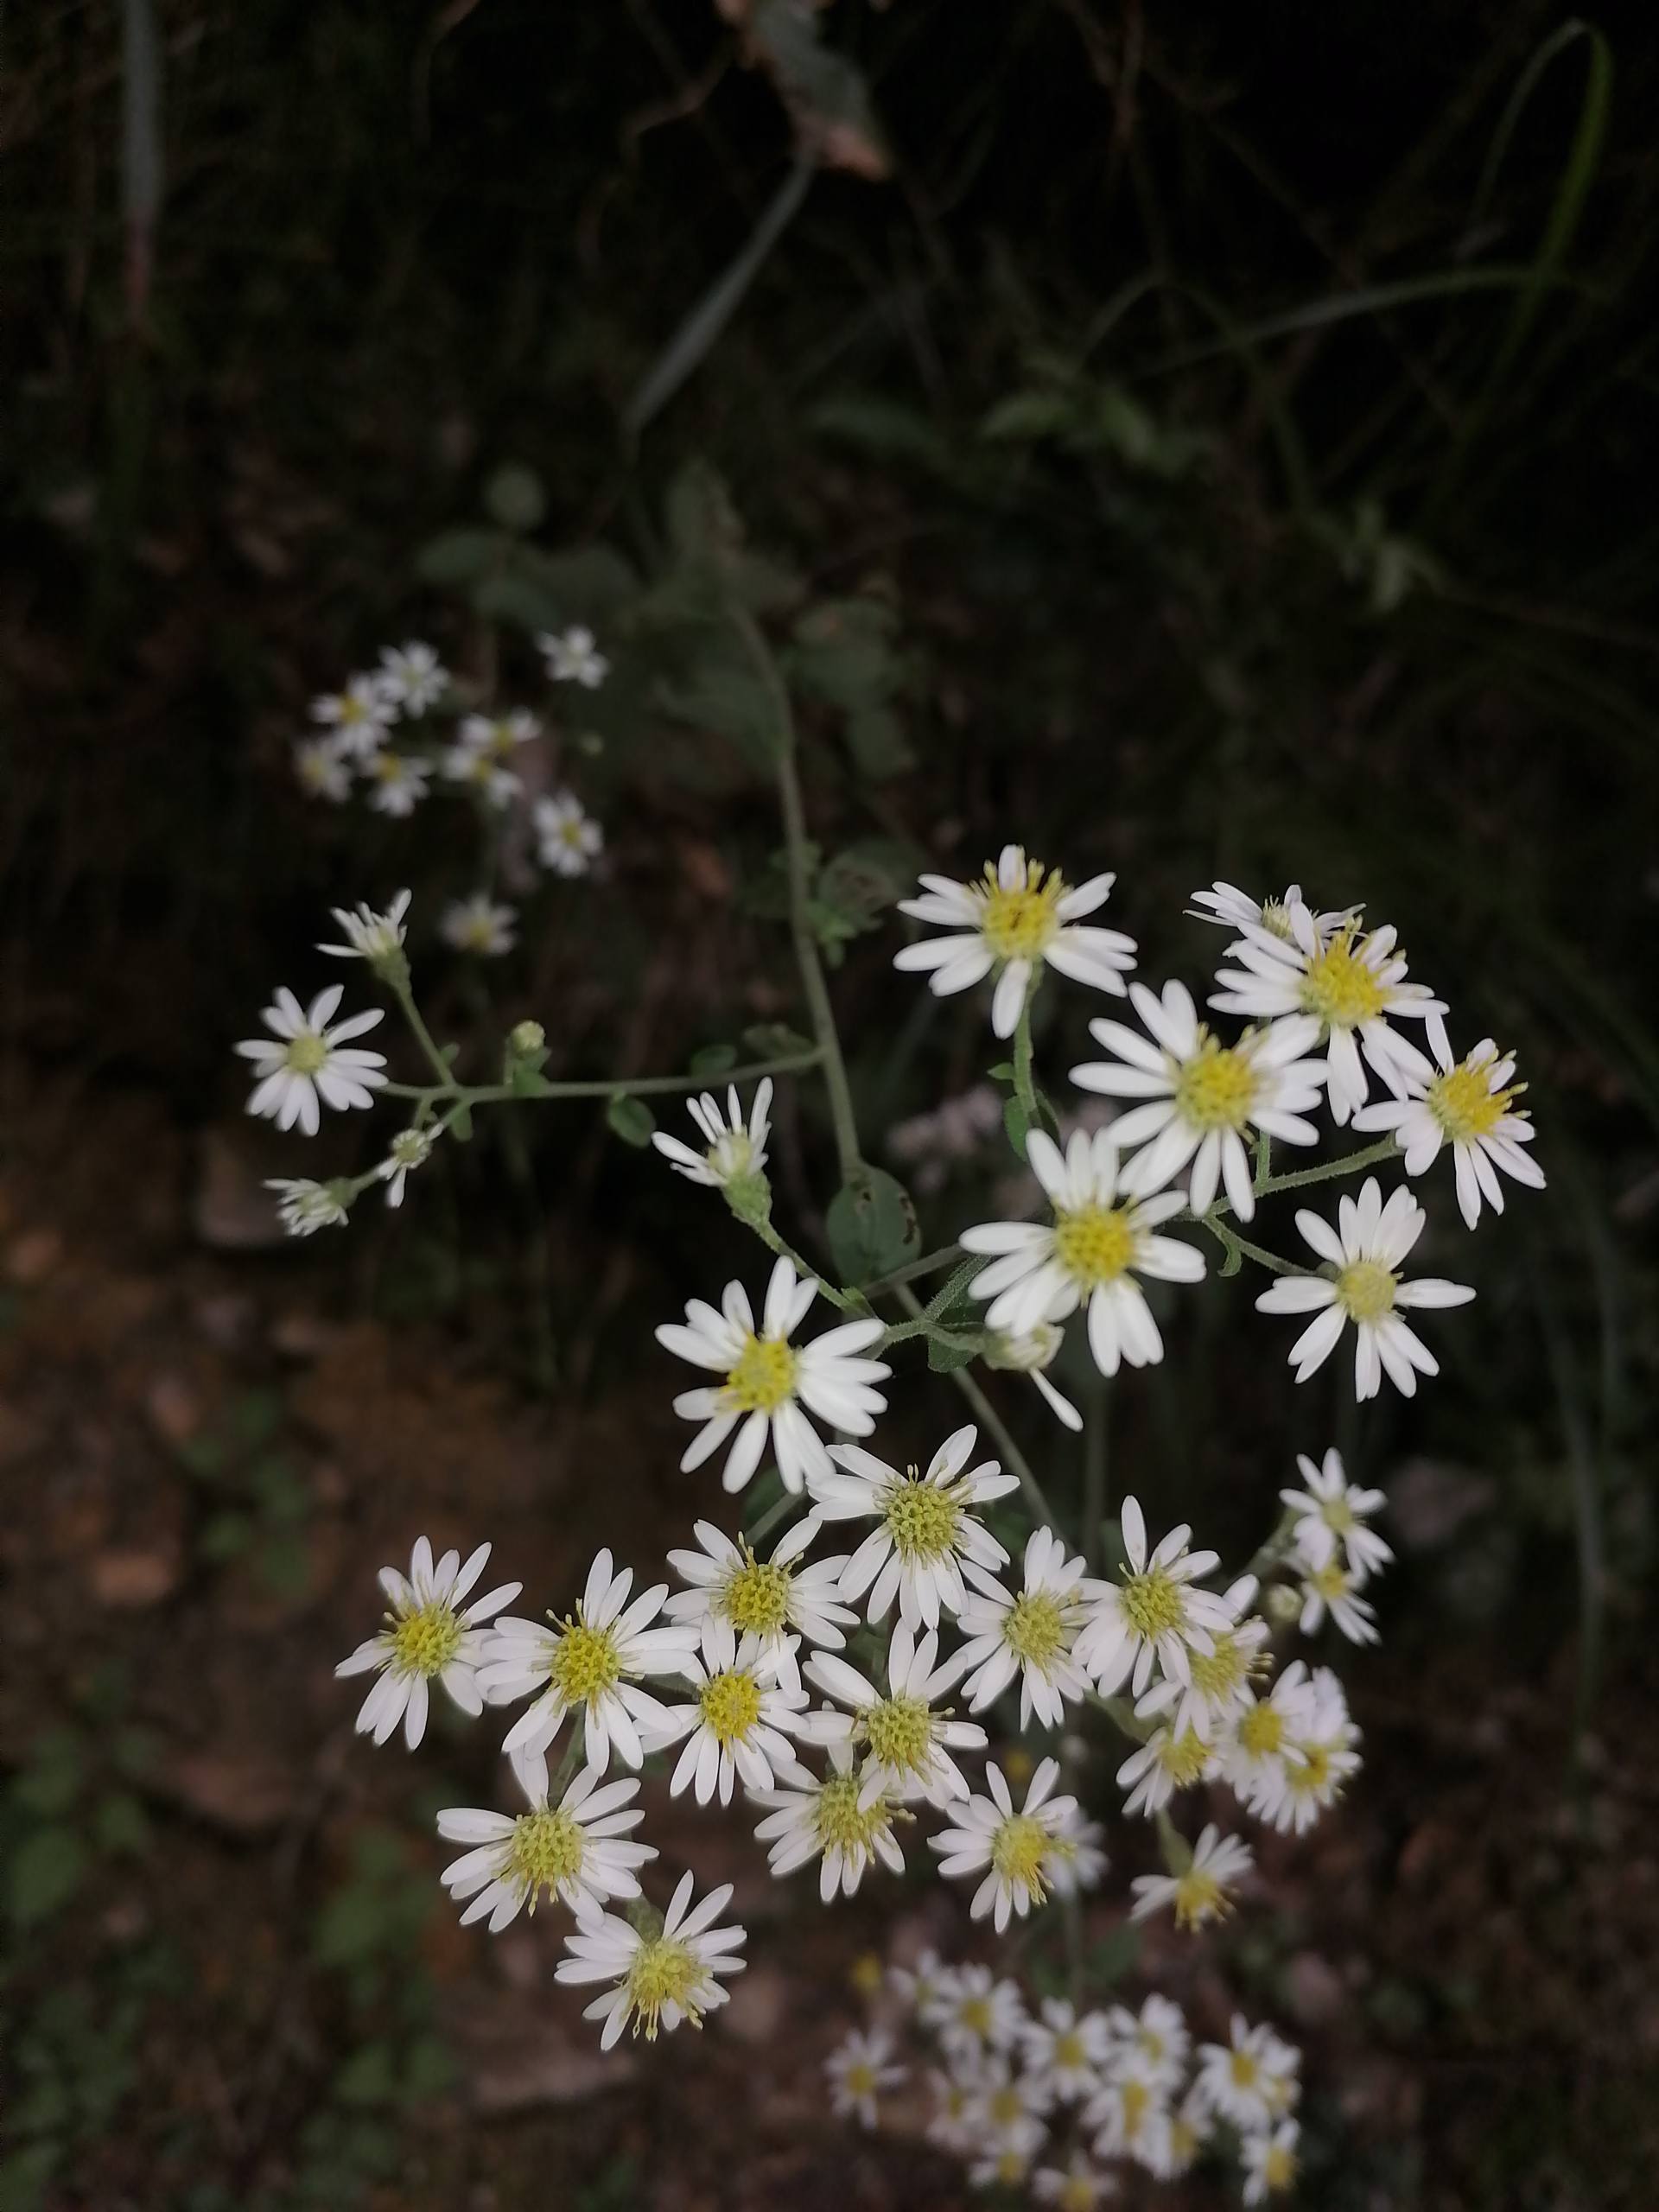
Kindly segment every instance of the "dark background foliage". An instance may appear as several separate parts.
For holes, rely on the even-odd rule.
[[[1644,2203],[1656,1762],[1646,1630],[1653,1545],[1656,294],[1651,11],[98,0],[0,15],[0,1210],[11,1605],[0,1751],[12,1869],[0,1986],[0,2183],[10,2200],[147,2204],[501,2203],[551,2169],[595,2209],[653,2196],[663,2146],[698,2138],[643,2086],[613,2093],[587,2135],[555,2090],[469,2133],[448,1994],[479,2002],[477,1947],[449,1948],[432,1923],[432,1792],[406,1773],[362,1780],[323,1662],[358,1634],[366,1574],[414,1531],[486,1507],[560,1588],[616,1526],[587,1494],[583,1452],[614,1459],[643,1558],[685,1518],[649,1326],[690,1291],[753,1261],[579,1113],[547,1113],[442,1162],[406,1212],[321,1251],[245,1251],[255,1172],[228,1046],[278,977],[315,979],[319,917],[332,904],[415,883],[423,903],[467,887],[436,816],[404,829],[310,808],[293,788],[289,749],[315,694],[385,640],[432,634],[458,667],[534,678],[531,615],[439,584],[445,535],[487,518],[504,466],[532,473],[526,568],[604,544],[658,608],[725,496],[776,583],[764,616],[800,681],[808,802],[824,855],[970,871],[1005,837],[1117,872],[1144,970],[1198,983],[1216,943],[1178,918],[1213,875],[1364,899],[1452,1001],[1459,1043],[1488,1031],[1521,1047],[1549,1191],[1467,1249],[1481,1295],[1416,1404],[1360,1422],[1325,1377],[1292,1402],[1239,1284],[1217,1293],[1166,1368],[1113,1395],[1115,1489],[1134,1483],[1248,1548],[1293,1449],[1338,1438],[1367,1471],[1416,1497],[1382,1653],[1351,1670],[1373,1764],[1284,1904],[1228,1955],[1253,2004],[1304,2008],[1320,2203],[1546,2208]],[[677,1067],[753,1022],[803,1022],[768,869],[772,798],[741,733],[645,648],[584,759],[584,788],[607,819],[613,865],[590,900],[543,900],[492,1007],[457,968],[431,963],[434,1013],[470,1049],[533,1013],[549,1026],[551,1074]],[[981,1012],[912,991],[853,899],[834,976],[862,1122],[879,1133],[982,1077]],[[814,1096],[780,1130],[780,1203],[820,1251],[832,1154]],[[947,2169],[863,2161],[854,2201],[952,2202]],[[201,1764],[267,1735],[286,1763],[216,1794]],[[869,639],[851,713],[841,669],[812,688],[814,638]],[[925,1204],[931,1243],[976,1203],[974,1171]],[[840,2139],[820,2133],[792,2186],[842,2186]],[[1043,1059],[1058,1080],[1082,1009],[1046,1004]],[[804,2125],[778,2087],[767,2159]],[[188,1993],[219,1976],[214,2039]],[[493,1787],[473,1749],[448,1748],[469,1787]],[[270,1709],[283,1668],[307,1680],[294,1709]]]

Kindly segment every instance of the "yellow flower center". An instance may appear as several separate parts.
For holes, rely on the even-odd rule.
[[[865,1952],[856,1959],[849,1973],[849,1984],[861,1995],[874,1998],[884,1986],[885,1973],[880,1955],[874,1952]]]
[[[1387,1002],[1384,991],[1373,971],[1356,950],[1352,930],[1344,930],[1312,958],[1301,980],[1302,1006],[1332,1029],[1350,1030],[1382,1014]]]
[[[1057,2202],[1061,2212],[1094,2212],[1098,2200],[1096,2186],[1087,2177],[1072,2174],[1064,2178]]]
[[[868,1710],[863,1720],[872,1754],[879,1764],[901,1773],[921,1773],[928,1764],[932,1736],[932,1715],[925,1700],[899,1694],[880,1701]]]
[[[663,2008],[672,2004],[693,2025],[700,2025],[702,2008],[695,2001],[706,1979],[703,1967],[689,1947],[676,1938],[662,1936],[639,1944],[628,1969],[626,1986],[636,2036],[642,2026],[648,2040],[655,2040]]]
[[[860,2098],[874,2095],[878,2085],[874,2069],[866,2061],[855,2061],[844,2070],[843,2082],[847,2091],[855,2097]]]
[[[1341,1268],[1335,1278],[1338,1299],[1345,1313],[1356,1322],[1374,1322],[1393,1308],[1398,1277],[1381,1263],[1369,1259],[1354,1262]]]
[[[1176,2117],[1171,2120],[1168,2140],[1170,2158],[1178,2171],[1193,2161],[1200,2146],[1198,2133],[1191,2123]]]
[[[978,1996],[971,1996],[962,2002],[958,2009],[958,2023],[973,2033],[982,2037],[989,2035],[993,2024],[992,2008],[988,1999]]]
[[[1277,938],[1288,942],[1293,937],[1289,910],[1281,901],[1271,900],[1263,903],[1260,916],[1260,926]]]
[[[981,894],[983,903],[979,929],[988,947],[1000,962],[1034,958],[1040,955],[1060,927],[1055,908],[1067,888],[1058,870],[1046,871],[1041,863],[1025,862],[1022,880],[1014,889],[1004,889],[998,881],[994,866],[988,863]]]
[[[1328,1788],[1332,1779],[1332,1758],[1328,1747],[1316,1744],[1303,1744],[1297,1746],[1303,1755],[1303,1764],[1288,1767],[1287,1779],[1294,1790],[1315,1796]]]
[[[1221,1701],[1234,1696],[1251,1672],[1251,1658],[1231,1630],[1212,1630],[1213,1650],[1209,1656],[1193,1649],[1189,1655],[1189,1664],[1193,1688],[1202,1695]]]
[[[1271,1702],[1262,1701],[1253,1705],[1239,1721],[1237,1733],[1240,1746],[1250,1756],[1269,1756],[1280,1751],[1284,1742],[1284,1721],[1279,1711]]]
[[[734,1366],[728,1371],[721,1397],[725,1411],[774,1413],[792,1394],[798,1366],[798,1356],[785,1340],[759,1338],[750,1333]]]
[[[870,1855],[876,1838],[887,1834],[891,1826],[891,1814],[885,1797],[878,1797],[868,1807],[861,1809],[858,1802],[861,1777],[855,1771],[845,1775],[831,1774],[817,1794],[816,1815],[817,1834],[822,1851],[837,1847],[844,1856]]]
[[[987,2102],[987,2116],[998,2129],[1014,2126],[1024,2116],[1025,2107],[1018,2089],[1012,2084],[1005,2084],[994,2090]]]
[[[353,696],[345,695],[340,698],[338,721],[341,727],[361,723],[371,718],[366,703]]]
[[[289,1069],[303,1075],[314,1076],[325,1065],[328,1058],[328,1046],[321,1036],[308,1030],[302,1030],[288,1043],[284,1057]]]
[[[1491,1134],[1524,1084],[1493,1090],[1489,1085],[1490,1060],[1470,1060],[1437,1076],[1429,1084],[1425,1101],[1448,1138],[1455,1144],[1473,1142]]]
[[[557,833],[561,842],[572,849],[582,849],[584,817],[576,815],[561,821]]]
[[[1357,1519],[1344,1493],[1339,1493],[1335,1497],[1322,1502],[1319,1510],[1321,1518],[1333,1532],[1344,1536],[1357,1526]]]
[[[1011,1886],[1025,1885],[1036,1903],[1043,1903],[1048,1894],[1044,1873],[1052,1849],[1052,1838],[1042,1822],[1031,1815],[1018,1814],[1002,1821],[992,1836],[991,1864],[995,1871]]]
[[[1121,2091],[1124,2137],[1126,2141],[1135,2139],[1147,2116],[1151,2102],[1151,2093],[1145,2084],[1131,2076],[1122,2082]]]
[[[753,1146],[746,1129],[728,1131],[705,1154],[706,1163],[711,1171],[723,1181],[738,1179],[750,1173],[753,1158]]]
[[[1148,1643],[1179,1629],[1185,1621],[1184,1588],[1162,1567],[1154,1567],[1143,1573],[1125,1575],[1120,1600],[1123,1614],[1136,1636]]]
[[[1296,2164],[1294,2152],[1286,2145],[1274,2142],[1268,2149],[1263,2165],[1263,2179],[1269,2190],[1282,2190],[1289,2189],[1295,2179]]]
[[[509,1872],[527,1895],[531,1913],[542,1889],[554,1895],[560,1883],[575,1879],[580,1873],[583,1860],[584,1841],[582,1826],[565,1809],[543,1808],[517,1819],[509,1846]]]
[[[1016,2186],[1023,2178],[1027,2162],[1022,2153],[1017,2148],[1010,2147],[1001,2152],[997,2160],[996,2170],[998,2180],[1007,2186]]]
[[[912,1468],[905,1481],[889,1491],[884,1513],[885,1521],[900,1557],[907,1562],[935,1560],[950,1555],[957,1542],[963,1516],[962,1508],[943,1489],[920,1479]]]
[[[791,1579],[791,1569],[785,1565],[760,1561],[746,1541],[742,1544],[743,1563],[731,1573],[721,1591],[721,1609],[738,1633],[773,1634],[787,1624]]]
[[[384,750],[376,756],[372,766],[373,774],[381,781],[388,785],[394,785],[402,779],[404,766],[402,757],[389,750]]]
[[[1211,1747],[1190,1727],[1177,1737],[1166,1733],[1160,1741],[1157,1754],[1158,1763],[1176,1789],[1188,1788],[1201,1778],[1211,1758]]]
[[[1179,1066],[1173,1093],[1179,1115],[1189,1126],[1209,1131],[1222,1129],[1239,1130],[1245,1126],[1256,1094],[1258,1077],[1248,1052],[1224,1046],[1202,1029],[1197,1053]]]
[[[1108,1207],[1090,1203],[1073,1211],[1056,1210],[1053,1240],[1056,1258],[1081,1288],[1087,1289],[1116,1280],[1130,1268],[1135,1257],[1137,1237],[1126,1208]]]
[[[1257,2087],[1260,2073],[1259,2063],[1249,2050],[1236,2050],[1230,2058],[1230,2072],[1233,2083],[1241,2089],[1249,2090]]]
[[[612,1630],[591,1628],[580,1618],[565,1622],[550,1662],[550,1681],[567,1705],[575,1707],[587,1704],[616,1684],[621,1675],[620,1659]]]
[[[1350,1577],[1336,1560],[1332,1560],[1325,1565],[1311,1572],[1307,1578],[1310,1586],[1328,1604],[1344,1596],[1350,1588]]]
[[[464,1635],[461,1622],[446,1603],[430,1603],[401,1617],[392,1631],[393,1663],[397,1671],[429,1677],[436,1675],[454,1658]]]
[[[1046,1675],[1067,1643],[1067,1625],[1061,1603],[1046,1591],[1022,1592],[1014,1600],[1007,1615],[1003,1632],[1007,1647],[1025,1663]]]
[[[1178,1925],[1193,1930],[1213,1915],[1226,1910],[1226,1901],[1218,1881],[1209,1872],[1192,1866],[1178,1879],[1173,1903],[1173,1913]]]
[[[1053,2047],[1053,2063],[1058,2067],[1074,2069],[1084,2067],[1088,2063],[1087,2054],[1080,2036],[1074,2031],[1067,2031],[1057,2036]]]
[[[745,1742],[760,1713],[761,1693],[754,1678],[748,1671],[734,1669],[715,1674],[698,1694],[703,1723],[723,1748],[734,1741]]]

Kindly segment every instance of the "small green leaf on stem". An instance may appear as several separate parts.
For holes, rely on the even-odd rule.
[[[898,1269],[920,1252],[920,1234],[913,1205],[903,1185],[884,1171],[858,1161],[830,1205],[825,1219],[830,1242],[839,1273],[847,1282],[863,1283]]]
[[[656,1126],[654,1116],[641,1100],[619,1091],[607,1103],[606,1117],[611,1130],[627,1145],[639,1148],[648,1146]]]

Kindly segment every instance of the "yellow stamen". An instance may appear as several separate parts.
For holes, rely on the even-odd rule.
[[[760,1717],[762,1694],[753,1676],[746,1670],[733,1670],[715,1674],[698,1694],[702,1721],[722,1747],[745,1740]]]
[[[1301,980],[1300,993],[1303,1007],[1332,1029],[1350,1030],[1382,1014],[1387,1003],[1385,990],[1356,948],[1354,930],[1350,925],[1311,959]]]
[[[1089,1289],[1116,1280],[1128,1271],[1135,1260],[1138,1239],[1126,1208],[1109,1207],[1091,1203],[1072,1211],[1056,1209],[1052,1245],[1057,1260],[1081,1288]]]
[[[791,1397],[794,1386],[798,1363],[797,1355],[786,1341],[748,1335],[735,1365],[728,1371],[721,1397],[723,1410],[747,1413],[760,1411],[771,1414]]]
[[[1395,1307],[1397,1275],[1376,1261],[1363,1259],[1342,1267],[1335,1279],[1338,1299],[1345,1313],[1356,1322],[1374,1322]]]
[[[1189,1126],[1205,1130],[1242,1129],[1248,1121],[1258,1086],[1258,1077],[1249,1052],[1223,1046],[1201,1027],[1199,1045],[1194,1056],[1181,1065],[1176,1078],[1174,1097],[1179,1115]]]
[[[1035,958],[1046,949],[1060,926],[1055,909],[1067,887],[1058,870],[1047,871],[1038,861],[1023,862],[1021,878],[1014,887],[1006,890],[998,880],[995,866],[988,862],[982,887],[976,887],[982,903],[980,928],[985,944],[1000,962]]]

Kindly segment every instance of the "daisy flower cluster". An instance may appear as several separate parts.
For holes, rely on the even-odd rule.
[[[823,2065],[833,2110],[867,2130],[891,2117],[894,2099],[916,2078],[925,2085],[927,2139],[963,2160],[976,2187],[1025,2192],[1034,2203],[1081,2212],[1116,2201],[1133,2171],[1170,2181],[1209,2159],[1233,2164],[1247,2205],[1291,2190],[1296,2178],[1300,2054],[1268,2026],[1232,2017],[1226,2042],[1198,2043],[1179,2005],[1154,1993],[1136,2010],[1117,2002],[1087,2010],[1052,1995],[1033,1999],[1017,1980],[978,1963],[948,1965],[929,1952],[913,1967],[889,1969],[882,2025],[849,2033]]]

